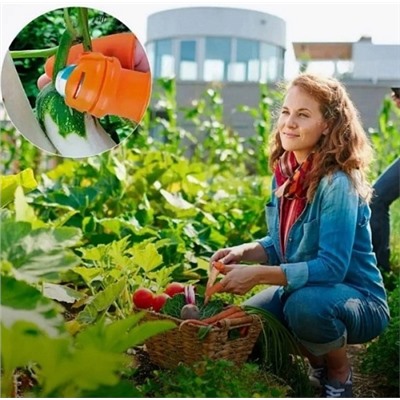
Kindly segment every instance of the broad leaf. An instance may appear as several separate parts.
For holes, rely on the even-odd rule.
[[[77,321],[81,323],[93,323],[97,318],[100,313],[107,310],[111,305],[119,297],[126,286],[126,279],[122,279],[116,283],[108,286],[102,291],[95,295],[91,302],[87,305],[83,311],[79,313],[77,317]]]
[[[50,280],[58,280],[60,272],[70,269],[78,264],[80,260],[68,247],[76,245],[80,239],[81,233],[79,229],[70,227],[64,227],[56,228],[48,227],[31,230],[31,224],[24,222],[16,222],[9,220],[1,224],[1,255],[3,260],[13,267],[13,272],[18,278],[33,282],[43,278]]]
[[[121,353],[132,347],[143,344],[148,338],[176,327],[175,323],[171,321],[158,321],[140,322],[144,316],[144,312],[139,312],[125,319],[116,321],[108,325],[104,325],[102,320],[77,335],[77,344],[83,347],[90,346],[94,346],[107,351]]]
[[[59,302],[72,303],[85,297],[83,293],[70,288],[64,285],[54,284],[46,282],[47,283],[43,283],[43,294],[48,298],[55,300]]]
[[[15,323],[19,321],[24,321],[29,322],[37,326],[50,336],[55,336],[63,329],[64,321],[59,311],[59,306],[43,296],[39,291],[22,281],[18,281],[12,277],[6,276],[1,276],[1,310],[2,322],[5,326],[10,327]]]
[[[142,268],[146,272],[151,271],[161,265],[163,261],[162,256],[158,253],[156,245],[152,243],[147,243],[144,248],[140,248],[140,246],[135,246],[132,252],[134,256],[134,263],[138,266]]]
[[[32,207],[28,203],[25,198],[22,187],[18,186],[15,191],[15,201],[14,199],[16,217],[15,217],[16,221],[24,221],[29,222],[33,224],[37,221],[37,218]],[[42,226],[44,223],[40,221]]]
[[[1,194],[0,199],[0,205],[1,207],[7,204],[13,200],[15,191],[20,185],[25,193],[29,192],[36,188],[38,184],[37,183],[34,177],[33,170],[29,168],[15,175],[0,176],[0,190]]]

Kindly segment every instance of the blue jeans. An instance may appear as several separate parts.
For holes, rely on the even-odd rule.
[[[246,301],[244,304],[261,308],[274,314],[293,334],[306,349],[316,356],[321,356],[331,351],[342,347],[347,344],[365,343],[378,336],[389,323],[389,313],[387,308],[367,297],[355,289],[343,284],[337,284],[330,286],[309,286],[303,287],[289,294],[284,293],[276,286],[269,287]]]
[[[397,158],[380,176],[374,185],[374,193],[371,205],[371,209],[372,213],[370,222],[372,234],[373,249],[376,254],[378,265],[385,271],[390,271],[390,266],[389,262],[390,258],[390,216],[389,212],[391,204],[400,197],[400,158]]]

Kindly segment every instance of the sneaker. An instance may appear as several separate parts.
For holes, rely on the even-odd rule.
[[[320,367],[314,368],[310,366],[308,371],[308,375],[311,386],[318,388],[322,388],[324,381],[326,377],[326,369],[324,366]]]
[[[350,372],[349,376],[346,382],[342,383],[336,380],[328,381],[327,379],[324,383],[323,392],[323,398],[353,398],[352,387],[352,372]]]

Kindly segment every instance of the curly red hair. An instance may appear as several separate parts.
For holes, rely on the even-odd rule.
[[[320,110],[329,127],[328,135],[322,135],[315,149],[313,165],[308,182],[307,200],[311,203],[319,183],[324,176],[330,175],[339,170],[345,172],[350,178],[360,196],[368,202],[373,191],[366,178],[372,157],[372,148],[369,140],[361,124],[358,113],[345,88],[337,79],[305,73],[299,75],[287,86],[286,91],[295,86],[302,89],[316,100],[320,105]],[[271,136],[270,156],[269,160],[270,168],[274,169],[279,158],[284,152],[277,127],[276,126]]]

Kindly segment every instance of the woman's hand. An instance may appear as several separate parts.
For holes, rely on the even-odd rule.
[[[255,267],[243,265],[231,264],[233,265],[226,265],[224,273],[225,277],[219,282],[222,286],[223,292],[227,292],[239,295],[245,294],[255,286],[260,283],[258,277],[260,271],[258,267]]]
[[[213,261],[219,261],[226,265],[230,264],[244,262],[242,261],[251,262],[263,263],[267,262],[267,256],[262,246],[257,242],[251,242],[232,247],[221,249],[214,253],[210,260],[210,264],[211,266]]]
[[[217,261],[221,262],[226,265],[232,263],[238,263],[242,261],[243,255],[243,246],[246,246],[244,245],[240,245],[234,247],[226,248],[218,250],[211,258],[210,260],[210,264],[212,264],[212,262]]]
[[[286,277],[280,266],[252,265],[254,266],[232,264],[230,265],[225,265],[224,272],[225,277],[219,282],[222,289],[218,292],[227,292],[235,294],[242,295],[246,293],[254,287],[260,284],[276,285],[281,286],[287,286],[287,281]]]

